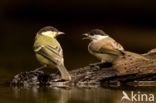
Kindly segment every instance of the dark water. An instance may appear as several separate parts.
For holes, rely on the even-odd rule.
[[[10,80],[14,74],[7,71],[1,69],[1,73],[4,75],[1,74],[0,77],[0,103],[155,103],[153,102],[130,102],[126,100],[125,100],[121,102],[121,97],[122,99],[123,93],[121,92],[125,91],[130,97],[132,91],[134,91],[135,94],[148,94],[146,95],[153,94],[155,97],[156,95],[156,88],[154,87],[146,87],[138,88],[134,87],[128,88],[130,87],[118,88],[67,88],[61,88],[43,87],[13,87],[6,85],[1,85],[2,84],[8,80]],[[156,100],[154,97],[155,101],[156,103]]]
[[[47,88],[39,87],[32,87],[28,88],[20,87],[22,88],[12,87],[0,86],[0,103],[121,103],[122,93],[123,89],[99,88],[85,89],[87,88],[72,88],[68,89],[56,88],[45,87]],[[155,88],[148,88],[142,89],[130,88],[132,89],[124,90],[129,96],[130,94],[130,92],[133,91],[137,94],[139,90],[141,95],[141,93],[145,93],[150,94],[148,93],[156,94],[156,92]],[[131,103],[131,102],[124,100],[126,101],[122,101],[122,103]],[[140,103],[144,103],[144,102],[138,102]],[[149,103],[150,102],[146,102],[145,103]]]

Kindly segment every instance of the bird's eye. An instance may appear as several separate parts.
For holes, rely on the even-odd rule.
[[[90,33],[91,37],[92,36],[96,35],[94,33]]]

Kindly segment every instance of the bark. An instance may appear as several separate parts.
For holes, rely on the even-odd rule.
[[[72,75],[72,80],[70,81],[65,81],[60,79],[60,75],[56,73],[48,74],[47,74],[43,71],[38,71],[34,70],[34,71],[23,72],[16,75],[14,77],[10,82],[11,86],[23,86],[27,87],[34,86],[39,86],[58,87],[83,87],[91,88],[94,87],[102,87],[100,86],[107,87],[112,87],[131,86],[156,86],[156,49],[154,49],[146,53],[141,55],[149,59],[149,61],[145,62],[146,61],[135,62],[135,66],[137,62],[140,65],[137,65],[137,70],[132,64],[128,65],[131,66],[133,72],[127,73],[126,71],[125,75],[123,72],[121,76],[120,73],[121,72],[116,71],[119,69],[114,68],[113,63],[113,65],[109,63],[97,63],[89,65],[85,67],[80,68],[70,71],[71,77]]]

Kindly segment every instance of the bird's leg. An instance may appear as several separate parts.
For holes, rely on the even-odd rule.
[[[88,65],[91,67],[99,68],[99,65],[103,62],[98,62],[96,63],[92,63]]]
[[[99,62],[90,64],[88,64],[92,67],[99,68],[108,67],[112,66],[112,63],[104,61]]]
[[[100,62],[89,64],[91,66],[99,66],[108,62],[105,62],[107,61],[101,60],[101,62]]]
[[[42,65],[44,66],[39,67],[32,71],[35,72],[36,72],[47,67],[47,65]]]

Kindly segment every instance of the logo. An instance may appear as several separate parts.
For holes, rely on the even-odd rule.
[[[131,91],[129,95],[124,91],[122,91],[122,96],[121,101],[125,101],[138,102],[154,102],[154,94],[141,93],[140,91],[137,92]]]

